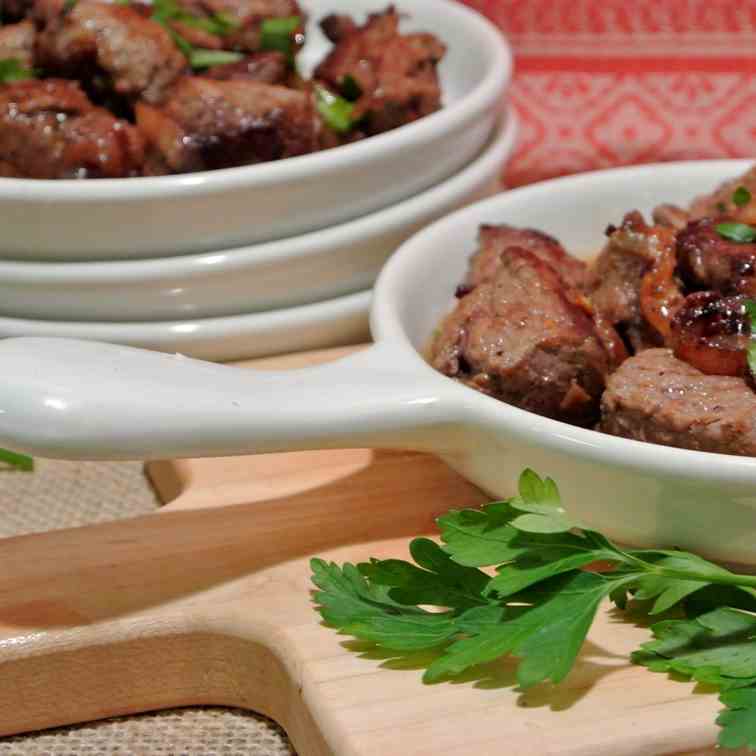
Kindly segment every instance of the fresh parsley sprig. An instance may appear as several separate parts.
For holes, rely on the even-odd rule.
[[[751,243],[756,241],[756,228],[743,223],[731,222],[724,222],[716,225],[715,229],[720,236],[731,241],[739,243]]]
[[[722,238],[739,243],[751,243],[756,241],[756,228],[747,224],[735,222],[724,222],[716,225],[715,229]],[[752,196],[749,190],[743,186],[739,186],[734,191],[731,198],[734,205],[739,208],[747,205],[751,201]],[[726,205],[719,210],[723,213],[726,209]]]
[[[321,85],[315,85],[315,100],[316,108],[326,124],[338,133],[345,134],[352,130],[355,124],[354,113],[354,104],[342,97],[333,93]]]
[[[301,16],[290,16],[264,19],[260,28],[260,48],[267,51],[278,51],[285,55],[290,64],[293,64],[296,40],[295,35],[302,24]]]
[[[34,462],[31,457],[4,449],[0,449],[0,462],[11,467],[24,471],[32,471],[34,468]]]
[[[744,304],[749,321],[751,333],[751,340],[748,347],[747,354],[747,358],[748,366],[752,376],[756,377],[756,301],[752,300],[746,300]]]
[[[23,62],[16,58],[5,58],[0,60],[0,83],[4,84],[35,78],[36,74],[34,70],[26,67]]]
[[[654,617],[675,608],[685,619],[665,620],[651,626],[655,638],[633,655],[633,661],[657,672],[672,672],[719,688],[726,709],[717,720],[722,728],[719,741],[723,747],[756,746],[756,614],[756,576],[736,574],[686,551],[622,549],[597,532],[572,521],[562,505],[555,481],[527,470],[521,475],[518,496],[477,509],[450,512],[438,520],[443,546],[423,537],[410,542],[412,562],[392,559],[340,565],[313,558],[311,563],[316,603],[325,622],[339,630],[393,652],[436,650],[422,678],[429,683],[458,677],[471,667],[509,655],[518,656],[517,681],[522,690],[547,680],[558,683],[565,679],[573,666],[601,603],[608,598],[623,610],[631,599],[634,607]],[[586,571],[586,567],[601,563],[601,571]],[[495,567],[494,577],[480,568]]]
[[[752,198],[750,191],[744,186],[740,186],[733,192],[732,199],[733,203],[738,207],[742,207],[748,204]]]
[[[179,23],[206,31],[217,36],[226,36],[238,27],[236,20],[224,14],[215,14],[205,17],[201,17],[190,13],[183,8],[174,0],[153,0],[151,18],[165,27],[178,48],[184,55],[192,68],[196,70],[215,65],[237,62],[243,59],[243,54],[235,51],[214,50],[195,47],[172,26],[173,23]]]

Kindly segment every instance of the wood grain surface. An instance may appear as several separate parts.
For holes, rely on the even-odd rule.
[[[626,655],[648,636],[648,631],[605,610],[601,612],[575,669],[561,687],[542,685],[522,695],[513,688],[513,662],[499,662],[474,670],[463,682],[423,686],[420,680],[424,656],[380,653],[322,626],[311,602],[308,561],[311,554],[338,561],[407,555],[407,538],[434,530],[434,517],[450,508],[480,504],[484,496],[437,460],[421,454],[349,450],[156,463],[148,470],[167,504],[159,513],[131,520],[0,541],[0,735],[166,707],[211,704],[246,707],[273,717],[285,727],[301,756],[379,756],[435,754],[523,754],[598,755],[713,754],[717,697],[629,664]],[[259,367],[294,367],[341,356],[345,350],[264,361]]]

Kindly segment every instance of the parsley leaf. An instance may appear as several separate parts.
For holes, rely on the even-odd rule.
[[[752,196],[750,192],[747,188],[743,186],[739,186],[734,192],[732,196],[732,200],[734,204],[738,207],[742,207],[748,204],[751,200]]]
[[[237,62],[243,59],[243,54],[231,51],[205,49],[201,48],[193,48],[188,56],[190,64],[195,70],[217,65],[222,65]]]
[[[192,68],[197,69],[205,68],[210,66],[236,62],[244,57],[241,53],[221,50],[213,50],[195,47],[171,26],[172,21],[201,29],[217,36],[225,36],[238,27],[236,20],[224,14],[214,14],[207,16],[197,16],[188,12],[174,0],[153,0],[151,18],[165,27],[178,48],[187,59]]]
[[[333,93],[321,86],[315,86],[315,97],[316,107],[326,124],[339,133],[347,133],[354,127],[355,123],[353,117],[354,105],[343,98]]]
[[[473,510],[453,511],[438,519],[443,546],[427,538],[417,538],[409,545],[413,562],[396,559],[372,560],[359,565],[338,565],[312,560],[315,601],[324,620],[341,631],[395,652],[434,649],[423,678],[428,684],[454,678],[472,667],[509,655],[518,656],[517,681],[522,690],[545,681],[562,682],[572,669],[601,603],[608,599],[624,610],[630,600],[636,609],[652,617],[674,608],[683,619],[664,620],[651,626],[654,638],[633,654],[632,661],[654,672],[673,673],[719,688],[725,709],[717,721],[721,725],[720,746],[756,748],[756,601],[756,576],[735,574],[696,555],[682,551],[622,549],[597,532],[582,528],[568,517],[555,482],[526,469],[520,478],[517,496]],[[603,572],[588,571],[584,568],[598,561]],[[478,567],[496,566],[493,577]]]
[[[742,223],[730,222],[724,222],[716,225],[715,229],[720,236],[726,239],[740,243],[750,243],[756,241],[756,228]]]
[[[4,449],[0,449],[0,461],[12,467],[25,471],[32,471],[34,468],[34,462],[31,457]]]
[[[0,83],[10,83],[28,79],[35,78],[35,73],[32,69],[26,68],[20,60],[15,58],[0,59]]]
[[[658,623],[651,627],[655,640],[643,644],[640,651],[634,653],[631,660],[656,672],[673,672],[701,682],[715,683],[726,688],[756,682],[756,616],[742,611],[727,607],[716,609],[695,619],[671,620]]]
[[[750,320],[751,338],[747,352],[747,360],[750,371],[752,375],[756,376],[756,340],[753,338],[756,337],[756,301],[752,300],[746,300],[744,304],[746,312]]]
[[[263,50],[282,52],[289,61],[293,61],[295,45],[295,33],[300,26],[302,21],[301,16],[291,16],[289,17],[270,18],[263,21],[260,28],[260,45]]]
[[[752,751],[756,746],[756,688],[750,687],[723,692],[719,700],[727,707],[718,717],[716,722],[722,728],[717,742],[721,747],[734,749],[743,747],[747,747]]]
[[[564,679],[572,667],[601,601],[608,593],[608,584],[598,575],[582,572],[574,572],[542,586],[533,595],[536,603],[504,614],[502,621],[485,629],[477,635],[459,640],[429,666],[423,679],[428,683],[459,674],[471,666],[491,661],[501,656],[512,653],[524,658],[517,670],[518,682],[523,689],[550,678],[555,684]]]

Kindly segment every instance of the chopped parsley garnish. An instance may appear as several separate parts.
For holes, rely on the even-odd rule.
[[[752,198],[751,194],[747,188],[743,186],[739,186],[734,192],[732,196],[732,200],[734,204],[738,207],[742,207],[746,205],[750,202]]]
[[[294,56],[294,34],[301,24],[301,16],[286,17],[265,19],[261,25],[260,45],[263,50],[282,52],[291,63]]]
[[[34,468],[34,462],[31,457],[4,449],[0,449],[0,462],[4,463],[10,466],[23,471],[32,471]]]
[[[751,335],[751,341],[748,348],[747,355],[748,365],[752,375],[756,377],[756,301],[752,300],[745,300],[745,309],[750,321]]]
[[[340,88],[342,94],[348,101],[357,101],[363,94],[362,90],[355,78],[351,74],[347,74],[341,78]]]
[[[238,25],[236,21],[225,14],[215,14],[205,17],[196,16],[183,9],[173,0],[153,0],[151,18],[165,27],[170,34],[175,44],[188,60],[192,68],[205,68],[209,66],[241,60],[244,56],[240,53],[196,48],[172,27],[170,23],[175,22],[203,30],[217,36],[224,36],[233,31]],[[215,52],[215,57],[209,54]]]
[[[315,90],[316,102],[316,106],[318,111],[328,126],[340,133],[348,133],[354,126],[354,121],[353,117],[354,105],[342,97],[338,96],[321,86],[316,86]]]
[[[0,59],[0,83],[8,83],[35,78],[35,72],[31,69],[25,67],[21,61],[15,58]]]
[[[735,573],[684,550],[626,549],[569,519],[554,481],[526,469],[520,478],[518,496],[477,509],[448,512],[438,520],[442,544],[426,538],[416,538],[408,545],[412,561],[376,558],[356,565],[310,560],[317,608],[326,624],[396,656],[409,654],[426,667],[423,681],[463,680],[469,669],[510,655],[518,658],[516,681],[521,690],[548,681],[560,684],[572,670],[601,603],[610,600],[621,612],[631,604],[635,623],[640,615],[662,619],[651,626],[652,639],[640,646],[630,659],[653,672],[667,673],[715,687],[725,708],[717,720],[721,748],[756,747],[756,576]],[[676,614],[659,617],[673,608]]]
[[[727,222],[716,225],[715,229],[720,236],[726,239],[739,243],[751,243],[756,241],[756,228],[746,224],[733,222]]]
[[[199,48],[194,48],[188,56],[190,64],[194,69],[200,69],[212,66],[233,63],[243,59],[243,54],[236,52],[220,50],[215,50]]]
[[[64,1],[62,9],[64,13],[66,13],[70,11],[76,4],[78,0],[64,0]]]
[[[206,17],[199,17],[186,13],[176,20],[192,27],[201,29],[216,36],[225,36],[231,33],[238,28],[240,23],[226,14],[216,14]]]

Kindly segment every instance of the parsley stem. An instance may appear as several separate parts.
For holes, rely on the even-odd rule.
[[[676,570],[650,565],[647,569],[648,573],[674,579],[693,581],[698,581],[705,584],[712,584],[731,585],[741,587],[746,587],[756,589],[756,575],[747,575],[725,572],[719,573],[715,572],[697,573],[692,571]]]

